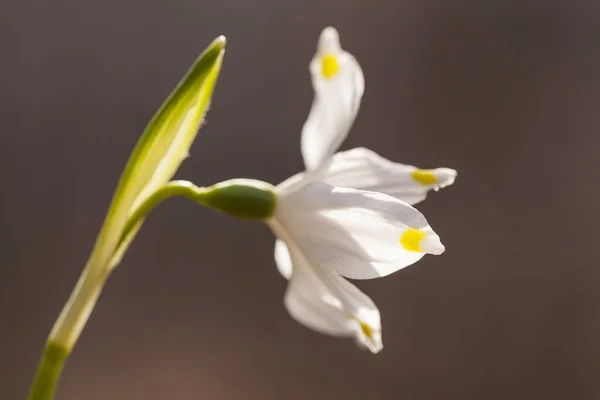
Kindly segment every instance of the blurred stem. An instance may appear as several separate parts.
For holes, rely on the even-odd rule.
[[[64,364],[88,319],[96,303],[109,274],[108,270],[99,265],[88,262],[76,286],[58,318],[49,336],[32,385],[28,400],[49,400],[53,398],[56,385]]]
[[[64,307],[51,332],[39,363],[37,372],[30,390],[28,400],[51,400],[52,398],[64,364],[89,317],[97,301],[111,270],[119,263],[127,248],[143,222],[147,214],[156,206],[169,197],[176,196],[183,196],[201,203],[202,189],[186,181],[174,181],[166,184],[143,202],[132,214],[128,219],[122,234],[119,239],[118,249],[111,261],[108,268],[88,262],[76,286]]]
[[[51,400],[65,362],[68,356],[68,352],[64,347],[52,342],[48,342],[43,352],[33,384],[29,395],[28,400]]]

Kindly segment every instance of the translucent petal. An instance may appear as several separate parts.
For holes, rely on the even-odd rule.
[[[320,174],[319,179],[334,186],[346,187],[363,190],[385,193],[412,205],[424,200],[430,190],[438,190],[453,183],[457,174],[455,170],[447,168],[440,168],[424,170],[413,166],[392,162],[365,148],[357,148],[335,154],[330,164]]]
[[[356,338],[358,343],[368,348],[375,353],[382,349],[380,316],[378,310],[371,299],[350,283],[330,269],[317,265],[310,265],[298,250],[293,250],[290,255],[294,265],[293,273],[285,297],[284,303],[291,316],[300,323],[318,332],[336,336],[352,336]]]
[[[307,170],[316,170],[325,164],[339,147],[346,137],[353,123],[359,108],[364,90],[364,78],[362,70],[356,59],[350,54],[341,49],[337,32],[334,28],[329,27],[322,32],[319,42],[317,53],[310,64],[310,70],[313,88],[315,92],[312,106],[307,120],[302,130],[301,147],[305,165]]]
[[[426,253],[440,254],[445,250],[438,236],[431,228],[423,215],[418,211],[402,201],[385,194],[337,187],[321,182],[311,182],[294,191],[281,195],[276,213],[276,219],[286,230],[310,264],[331,268],[341,275],[355,279],[369,279],[388,275],[421,259]]]
[[[392,162],[365,148],[356,148],[351,150],[337,153],[332,157],[332,161],[320,170],[316,171],[298,173],[282,182],[278,187],[283,193],[293,191],[310,182],[321,181],[336,186],[384,193],[397,198],[410,205],[414,205],[424,200],[431,189],[435,191],[453,184],[456,178],[457,172],[449,168],[421,169],[413,166]]]

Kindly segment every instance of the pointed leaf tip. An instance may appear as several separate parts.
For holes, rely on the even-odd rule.
[[[215,39],[211,45],[211,47],[213,46],[219,48],[220,50],[224,48],[226,44],[226,38],[224,35],[220,35]]]
[[[116,190],[103,227],[96,243],[90,262],[102,266],[108,265],[115,252],[128,215],[149,196],[172,177],[181,163],[185,158],[202,122],[209,103],[220,71],[226,40],[224,36],[219,36],[201,53],[184,76],[151,119],[133,151],[122,175]]]

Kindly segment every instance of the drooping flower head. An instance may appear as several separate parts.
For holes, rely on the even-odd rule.
[[[355,336],[370,349],[375,352],[381,349],[381,330],[378,310],[370,299],[341,276],[357,279],[368,279],[385,276],[414,263],[426,254],[440,254],[445,250],[439,238],[421,213],[408,204],[385,194],[333,186],[319,181],[309,183],[291,191],[277,188],[278,202],[273,219],[268,223],[278,238],[275,250],[275,257],[280,273],[290,280],[285,299],[286,308],[296,320],[318,331],[335,335]]]

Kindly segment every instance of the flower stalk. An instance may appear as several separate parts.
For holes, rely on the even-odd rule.
[[[235,179],[223,182],[208,187],[199,187],[188,181],[180,180],[169,182],[157,190],[142,203],[132,214],[126,224],[121,237],[119,247],[126,243],[128,236],[139,227],[149,212],[165,200],[171,197],[183,197],[196,203],[227,214],[237,218],[262,221],[271,217],[274,213],[277,199],[273,186],[265,182],[251,179]]]
[[[29,397],[30,400],[51,400],[56,386],[63,368],[64,363],[68,356],[68,351],[61,346],[53,342],[48,342],[43,352]]]
[[[144,208],[145,214],[134,215],[139,222],[131,226],[127,224],[138,209],[170,180],[187,154],[207,111],[221,67],[225,43],[225,37],[219,37],[199,56],[187,73],[152,118],[133,151],[121,177],[108,212],[89,259],[76,286],[49,335],[28,399],[33,400],[51,400],[65,362],[79,337],[93,310],[110,272],[118,265],[146,215],[152,207]],[[124,237],[124,229],[129,229]]]

